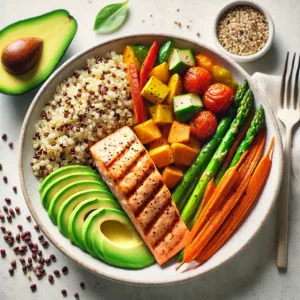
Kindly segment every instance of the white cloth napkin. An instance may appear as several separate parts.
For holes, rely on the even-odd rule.
[[[278,120],[277,115],[277,110],[279,103],[280,92],[281,84],[281,76],[273,76],[260,73],[256,72],[252,77],[255,85],[264,93],[265,99],[267,99],[272,108],[278,122],[284,146],[285,129],[283,124]],[[293,131],[292,146],[292,154],[291,169],[294,176],[295,176],[296,182],[300,182],[300,166],[299,162],[300,156],[300,133],[299,124],[295,126]],[[297,190],[297,195],[300,195],[300,185],[295,184],[292,189],[295,191]]]

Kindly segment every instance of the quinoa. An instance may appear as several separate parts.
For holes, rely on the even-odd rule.
[[[91,155],[89,149],[90,145],[102,139],[116,130],[126,125],[131,126],[133,122],[132,102],[129,85],[126,75],[126,65],[123,61],[122,55],[118,55],[114,52],[110,52],[104,57],[97,57],[88,59],[86,68],[81,70],[75,70],[73,76],[69,78],[56,87],[56,92],[51,100],[42,111],[41,118],[35,126],[36,132],[33,138],[33,147],[35,151],[31,165],[35,175],[42,178],[46,176],[56,169],[63,166],[71,164],[81,164],[93,166]]]
[[[238,5],[229,10],[222,15],[218,23],[217,30],[218,39],[223,47],[228,51],[234,54],[244,56],[251,55],[257,52],[264,47],[268,39],[269,31],[268,23],[264,14],[256,8],[245,5]]]

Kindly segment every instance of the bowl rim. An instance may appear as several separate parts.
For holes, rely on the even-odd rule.
[[[43,224],[30,199],[25,182],[23,160],[23,148],[25,141],[25,133],[33,110],[40,98],[40,97],[47,88],[49,83],[64,69],[71,63],[87,53],[99,47],[125,39],[132,38],[132,39],[148,37],[154,38],[172,38],[197,45],[217,54],[223,59],[234,66],[249,82],[253,82],[251,76],[241,67],[231,59],[211,47],[192,39],[184,38],[177,35],[144,33],[146,34],[131,34],[113,38],[96,44],[81,51],[70,58],[57,69],[43,84],[34,98],[27,112],[23,122],[20,134],[18,154],[18,168],[22,192],[28,207],[35,221],[52,244],[65,255],[79,265],[89,271],[95,274],[110,280],[127,284],[132,284],[148,286],[157,285],[168,285],[185,282],[205,275],[224,265],[230,261],[246,247],[254,238],[264,225],[270,214],[274,206],[279,193],[282,179],[283,169],[283,161],[282,142],[280,136],[279,128],[274,114],[269,103],[264,99],[263,94],[257,87],[256,91],[260,94],[262,102],[273,122],[276,142],[278,143],[279,159],[279,172],[277,180],[275,184],[276,189],[272,203],[264,218],[257,229],[245,243],[234,253],[225,260],[202,273],[185,277],[181,279],[173,279],[161,282],[157,279],[150,283],[148,282],[142,282],[137,279],[133,280],[124,280],[124,277],[116,275],[113,277],[102,270],[97,269],[86,264],[83,259],[79,259],[70,251],[62,246],[55,237]]]
[[[248,62],[253,61],[261,57],[268,52],[272,45],[273,39],[274,41],[275,28],[273,20],[270,14],[264,7],[259,4],[252,1],[242,0],[232,1],[232,2],[228,3],[221,8],[215,18],[213,28],[213,35],[217,46],[221,51],[227,55],[232,59],[238,62]],[[257,52],[253,54],[245,56],[234,54],[225,49],[221,44],[218,38],[217,31],[218,22],[223,14],[227,11],[236,6],[241,6],[244,5],[250,6],[257,9],[264,14],[268,23],[269,31],[269,35],[266,44]]]

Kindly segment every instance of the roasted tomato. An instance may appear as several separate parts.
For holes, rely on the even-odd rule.
[[[203,110],[191,120],[190,125],[190,132],[198,139],[202,141],[205,140],[209,139],[214,133],[217,127],[218,123],[216,118],[214,114],[209,111]]]
[[[194,93],[198,94],[203,95],[206,90],[208,89],[212,82],[212,77],[210,73],[205,69],[204,68],[195,66],[196,67],[190,67],[184,75],[183,80],[183,85],[185,90],[189,93]]]
[[[205,108],[214,113],[221,113],[227,110],[232,103],[233,101],[234,95],[232,89],[226,85],[220,83],[216,83],[216,84],[211,85],[205,93],[203,97],[203,104]]]

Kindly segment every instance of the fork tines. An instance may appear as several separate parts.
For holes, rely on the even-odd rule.
[[[295,52],[292,58],[292,62],[290,64],[289,53],[288,51],[287,53],[282,80],[281,84],[280,103],[280,107],[283,108],[290,108],[292,100],[293,108],[296,109],[297,102],[297,98],[299,94],[299,83],[300,61],[300,54],[298,57],[298,63],[296,68],[295,69],[296,54]],[[300,109],[300,100],[298,104],[299,106]],[[287,76],[287,72],[288,74],[288,78],[286,78]]]

